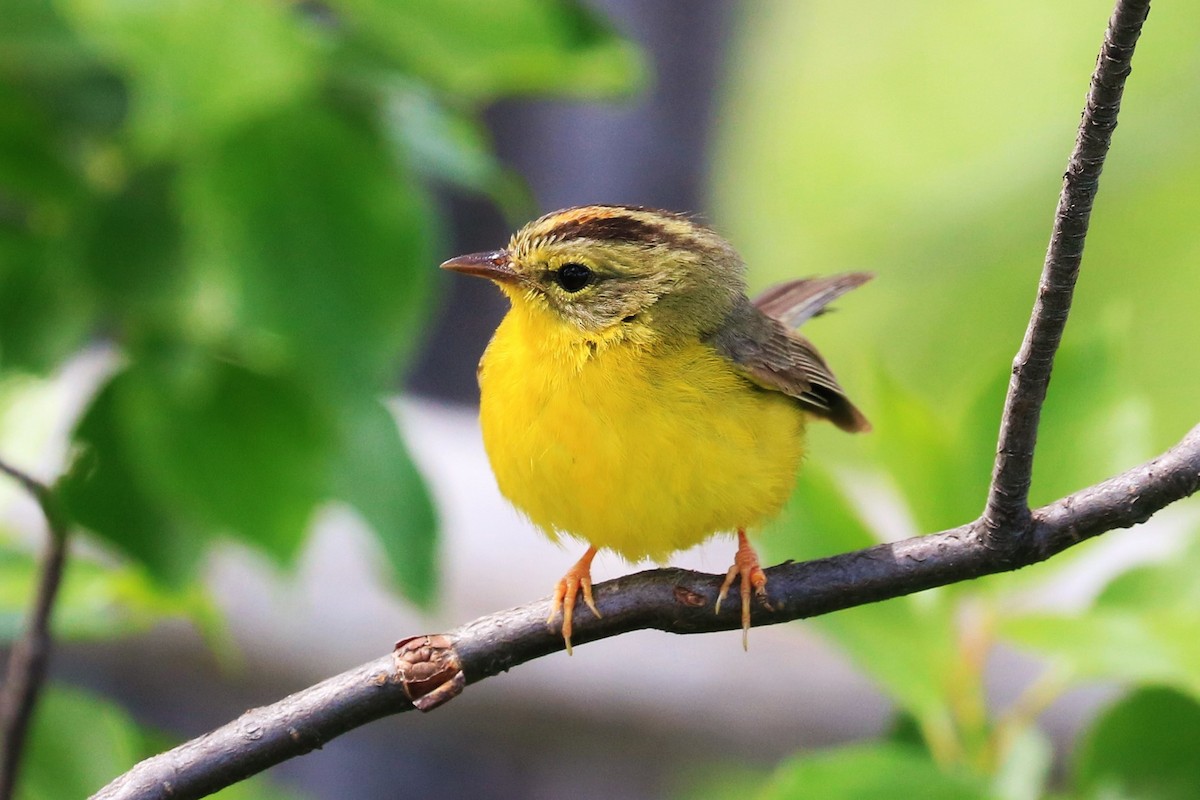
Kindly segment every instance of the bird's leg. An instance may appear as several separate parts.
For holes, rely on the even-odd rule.
[[[573,654],[571,640],[573,616],[577,596],[581,591],[584,601],[597,618],[601,617],[593,598],[590,571],[592,562],[597,552],[597,548],[593,546],[588,549],[580,560],[570,568],[564,577],[558,582],[553,597],[550,615],[547,619],[547,624],[552,623],[561,610],[562,616],[562,632],[568,655]]]
[[[729,570],[720,589],[714,610],[719,613],[721,604],[736,578],[740,578],[740,588],[743,641],[743,648],[748,651],[748,632],[750,625],[751,589],[766,609],[771,610],[765,587],[767,579],[761,567],[757,553],[749,543],[744,529],[738,529],[738,545],[733,565]]]

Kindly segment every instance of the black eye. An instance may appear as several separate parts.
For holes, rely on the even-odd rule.
[[[568,263],[561,266],[554,274],[554,279],[566,292],[573,293],[580,291],[590,283],[593,276],[592,271],[587,267],[578,263]]]

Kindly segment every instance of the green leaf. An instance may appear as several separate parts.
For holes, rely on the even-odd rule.
[[[392,134],[398,139],[413,170],[419,174],[488,195],[503,211],[515,227],[537,214],[537,206],[529,190],[519,175],[503,166],[492,151],[482,124],[473,118],[449,108],[439,102],[436,95],[417,84],[404,83],[392,88],[387,105]]]
[[[316,39],[306,30],[299,15],[287,4],[247,2],[236,0],[181,0],[169,3],[145,3],[134,0],[70,0],[61,6],[76,29],[125,72],[133,90],[133,129],[142,145],[155,154],[216,139],[250,120],[260,118],[312,91],[320,72]]]
[[[182,283],[182,229],[172,194],[173,171],[162,167],[143,170],[123,180],[120,190],[99,196],[89,231],[84,234],[83,266],[105,309],[124,329],[121,333],[139,335],[147,325],[156,324],[160,327],[179,311],[179,299],[184,293]]]
[[[811,798],[826,800],[890,800],[910,797],[925,800],[984,800],[991,796],[979,782],[968,777],[943,772],[919,750],[895,745],[864,745],[797,757],[786,762],[779,768],[765,790],[758,795],[759,800],[797,800]]]
[[[29,734],[16,797],[20,800],[75,800],[89,796],[140,761],[171,746],[170,740],[152,731],[140,728],[122,708],[102,698],[75,688],[51,684],[42,694],[36,707]],[[279,789],[259,775],[211,795],[220,800],[294,800],[300,796]]]
[[[5,0],[5,25],[0,26],[0,84],[6,77],[35,91],[37,96],[61,114],[72,117],[94,106],[97,97],[86,99],[73,107],[58,106],[55,90],[84,76],[95,77],[99,64],[94,52],[83,45],[63,16],[61,3],[49,3],[44,0]]]
[[[51,369],[82,345],[89,331],[95,309],[85,283],[80,280],[74,254],[70,252],[74,243],[64,238],[58,230],[35,233],[4,231],[0,222],[0,367],[43,373]],[[55,228],[60,221],[48,223]]]
[[[1191,546],[1163,561],[1140,565],[1118,575],[1109,582],[1095,600],[1095,608],[1105,611],[1143,613],[1163,610],[1190,611],[1200,616],[1200,584],[1194,579],[1200,567],[1200,541],[1195,537],[1200,534],[1199,528],[1193,534]]]
[[[372,403],[345,408],[342,415],[340,459],[334,464],[333,496],[354,506],[373,529],[385,552],[396,584],[407,598],[427,608],[435,597],[438,572],[436,562],[436,520],[433,506],[420,475],[413,464],[393,416],[382,404]]]
[[[1095,798],[1129,797],[1162,800],[1190,800],[1200,796],[1200,757],[1196,751],[1200,738],[1200,706],[1195,699],[1168,688],[1147,687],[1138,689],[1103,712],[1083,736],[1075,756],[1072,772],[1077,796]]]
[[[87,210],[81,187],[56,145],[58,133],[45,109],[28,97],[28,87],[6,84],[0,75],[0,366],[41,372],[50,369],[80,344],[91,322],[92,300],[78,270],[78,243],[72,238]]]
[[[1200,642],[1194,634],[1200,623],[1200,615],[1193,609],[1165,608],[1147,612],[1098,608],[1079,616],[1030,615],[1001,621],[998,632],[1013,643],[1039,652],[1067,670],[1074,680],[1111,679],[1132,682],[1154,682],[1180,687],[1200,696]]]
[[[190,239],[190,257],[197,282],[215,294],[226,327],[215,330],[210,305],[198,305],[189,324],[198,338],[234,337],[242,357],[272,370],[282,364],[316,382],[321,389],[359,395],[380,390],[418,340],[435,267],[429,248],[432,220],[424,198],[397,167],[385,141],[368,125],[355,123],[316,106],[291,108],[257,124],[222,146],[183,165],[182,205]]]
[[[127,426],[125,397],[130,379],[119,374],[103,388],[93,401],[76,428],[73,438],[80,449],[68,472],[59,482],[58,489],[72,519],[146,566],[159,579],[172,584],[188,579],[208,539],[203,530],[180,519],[143,481]]]
[[[297,554],[314,510],[323,495],[325,471],[332,444],[331,423],[298,382],[282,376],[258,373],[233,364],[199,358],[194,364],[161,362],[134,366],[119,378],[121,413],[142,486],[212,530],[229,529],[283,562]]]
[[[138,761],[146,748],[143,735],[131,718],[120,708],[82,691],[52,684],[42,694],[37,705],[25,749],[25,757],[21,773],[20,800],[76,800],[87,797]]]
[[[331,3],[340,21],[353,36],[363,40],[401,67],[452,93],[483,101],[504,94],[539,91],[589,95],[627,92],[639,82],[643,68],[635,48],[615,35],[599,16],[573,0],[496,0],[484,4],[466,0],[408,0],[402,4],[378,0],[337,0]]]
[[[182,577],[214,534],[229,529],[283,562],[297,554],[315,506],[324,497],[327,468],[333,442],[332,422],[293,379],[258,373],[196,353],[176,352],[135,364],[113,378],[86,415],[76,435],[88,448],[65,482],[63,492],[76,518],[168,580]]]

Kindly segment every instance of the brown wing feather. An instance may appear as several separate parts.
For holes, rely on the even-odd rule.
[[[858,272],[824,277],[802,278],[772,286],[753,299],[752,303],[768,316],[778,320],[788,329],[797,329],[809,319],[826,312],[828,304],[845,293],[867,282],[874,276],[870,273]]]
[[[871,425],[847,397],[818,351],[808,340],[790,331],[781,320],[760,310],[759,302],[789,321],[798,318],[802,321],[818,314],[832,300],[869,279],[869,275],[858,273],[825,279],[795,281],[767,291],[753,303],[746,299],[732,311],[719,330],[708,337],[709,343],[719,352],[728,358],[751,380],[759,386],[784,393],[794,398],[811,413],[829,419],[841,429],[852,432],[869,430]]]

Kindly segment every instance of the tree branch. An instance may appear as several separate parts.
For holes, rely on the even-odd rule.
[[[1140,466],[1035,511],[1021,541],[1028,543],[1014,556],[987,546],[983,526],[977,523],[903,541],[803,563],[787,563],[767,570],[773,609],[755,608],[755,625],[778,624],[1014,569],[1041,561],[1081,542],[1112,529],[1140,524],[1162,507],[1200,491],[1200,424],[1170,451]],[[185,800],[202,797],[287,759],[307,753],[351,729],[383,716],[413,709],[396,658],[387,655],[269,705],[249,711],[231,723],[141,763],[97,793],[92,800]],[[577,645],[644,628],[684,634],[740,629],[740,600],[734,595],[718,616],[712,610],[722,577],[680,569],[659,569],[641,572],[597,585],[594,594],[604,616],[578,618],[574,638]],[[550,599],[543,600],[477,619],[446,635],[468,685],[565,648],[561,634],[546,622]]]
[[[1028,499],[1038,425],[1055,357],[1070,309],[1099,178],[1117,121],[1125,81],[1130,72],[1133,52],[1149,10],[1150,0],[1119,0],[1110,21],[1092,79],[1076,142],[1066,170],[1036,300],[1026,334],[1014,362],[1002,418],[991,486],[983,517],[989,545],[1001,550],[1015,546],[1013,536],[1024,529],[1029,516]]]
[[[11,650],[4,684],[0,692],[0,800],[8,800],[13,794],[29,724],[45,674],[51,643],[50,618],[65,564],[67,544],[67,526],[49,487],[1,460],[0,471],[20,483],[38,502],[47,521],[48,539],[40,567],[35,596],[26,630]]]
[[[1200,491],[1200,425],[1168,452],[1145,464],[1032,512],[1027,504],[1039,414],[1070,305],[1100,171],[1110,143],[1132,54],[1149,6],[1148,0],[1118,0],[1093,77],[1078,139],[1067,170],[1031,322],[1016,359],[1002,421],[992,485],[983,516],[967,525],[925,536],[804,563],[788,563],[767,570],[773,609],[755,609],[755,625],[774,624],[826,613],[1034,564],[1105,531],[1141,523],[1162,507]],[[93,796],[105,800],[182,800],[201,797],[289,758],[306,753],[354,727],[383,716],[417,707],[427,710],[471,684],[565,647],[560,633],[547,625],[548,599],[477,619],[446,635],[405,640],[394,655],[370,662],[264,708],[253,709],[229,724],[139,764]],[[574,640],[579,644],[648,628],[683,634],[740,629],[740,599],[734,596],[719,615],[712,612],[721,577],[677,569],[660,569],[627,576],[595,586],[595,595],[604,617],[577,619]]]

